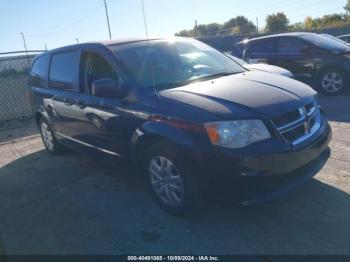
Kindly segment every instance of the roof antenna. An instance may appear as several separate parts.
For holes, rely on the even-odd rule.
[[[144,0],[141,0],[142,6],[143,17],[145,30],[147,40],[149,40],[148,31],[146,18],[144,4]]]
[[[145,32],[147,40],[149,51],[150,49],[150,45],[148,31],[146,17],[144,5],[144,0],[141,0],[142,8],[143,18],[144,22]],[[152,58],[150,54],[147,55],[150,57],[150,62],[152,78],[152,82],[154,93],[155,95],[159,96],[159,95],[156,88],[155,79],[153,68],[153,63]]]

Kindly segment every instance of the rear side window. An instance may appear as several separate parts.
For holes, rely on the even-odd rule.
[[[47,86],[46,85],[47,77],[49,60],[49,56],[47,55],[43,55],[36,59],[33,64],[29,77],[29,82],[28,80],[29,85],[43,87]]]
[[[307,46],[307,44],[298,38],[289,37],[287,38],[282,38],[278,39],[278,53],[285,53],[290,54],[292,53],[297,54],[302,53],[302,52]]]
[[[76,50],[71,52],[66,52],[52,55],[51,60],[49,78],[51,87],[59,88],[64,89],[73,89],[74,84],[78,71],[78,64],[79,54]]]
[[[251,53],[273,53],[274,51],[274,39],[266,39],[262,40],[256,41],[250,43],[249,48]]]

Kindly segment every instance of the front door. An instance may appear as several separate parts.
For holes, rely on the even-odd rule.
[[[128,141],[125,137],[126,113],[123,99],[108,97],[98,97],[93,95],[92,90],[92,83],[96,80],[108,78],[118,81],[120,84],[124,84],[122,79],[107,60],[107,59],[97,52],[83,51],[81,56],[79,90],[79,94],[76,100],[76,114],[75,118],[76,122],[74,126],[75,130],[75,140],[89,147],[93,147],[98,150],[107,153],[119,155],[126,154]]]
[[[311,46],[307,43],[300,39],[296,37],[281,37],[277,39],[276,46],[277,44],[276,53],[270,61],[271,64],[287,69],[293,73],[296,78],[304,80],[311,79],[314,65],[313,63],[314,61],[313,56],[310,51],[311,51]]]

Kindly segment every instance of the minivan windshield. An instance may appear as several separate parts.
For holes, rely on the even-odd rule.
[[[348,43],[337,37],[327,34],[319,34],[322,36],[327,37],[334,40],[346,45],[348,45]]]
[[[334,53],[339,54],[350,52],[350,48],[349,46],[345,44],[335,40],[328,37],[317,34],[304,34],[300,36],[300,37],[306,41],[320,48],[328,50]]]
[[[126,67],[133,80],[140,86],[146,88],[151,88],[155,87],[157,91],[177,87],[196,81],[200,81],[243,72],[246,70],[235,62],[218,51],[196,40],[190,39],[172,39],[168,40],[153,40],[113,45],[109,46]]]

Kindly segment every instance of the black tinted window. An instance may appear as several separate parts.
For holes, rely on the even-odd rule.
[[[44,55],[35,60],[30,73],[29,80],[29,84],[35,86],[40,86],[44,87],[46,84],[47,75],[48,69],[49,56],[45,55]]]
[[[255,41],[251,43],[250,42],[249,48],[252,54],[253,53],[273,53],[274,51],[274,40],[272,39],[266,39],[264,40]]]
[[[77,74],[78,66],[78,51],[72,51],[74,52],[69,52],[56,54],[52,55],[50,69],[50,86],[61,88],[73,88],[74,81]]]
[[[350,52],[350,47],[347,45],[340,42],[318,34],[307,33],[300,35],[300,39],[301,38],[307,42],[310,43],[315,46],[322,49],[325,49],[334,53],[345,53]]]
[[[280,38],[278,41],[278,52],[281,53],[301,53],[307,48],[307,44],[299,39],[290,37],[288,38]]]

